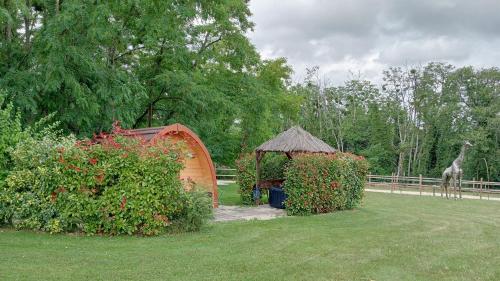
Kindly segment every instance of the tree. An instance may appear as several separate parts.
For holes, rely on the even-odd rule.
[[[263,62],[245,34],[254,26],[249,20],[250,11],[246,0],[213,1],[149,1],[31,0],[7,0],[2,2],[0,28],[3,32],[0,37],[0,87],[6,89],[9,101],[22,111],[23,121],[28,124],[54,111],[64,130],[82,136],[90,136],[94,133],[109,129],[114,120],[120,120],[125,128],[163,125],[175,122],[185,123],[206,140],[217,161],[229,162],[227,155],[235,157],[242,142],[250,145],[281,128],[280,122],[270,122],[277,115],[279,120],[293,113],[279,114],[285,98],[284,89],[291,71],[284,59]],[[227,149],[223,143],[226,138],[232,144]],[[260,122],[246,122],[252,118]]]

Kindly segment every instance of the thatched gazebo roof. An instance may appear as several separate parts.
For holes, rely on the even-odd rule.
[[[294,153],[320,153],[331,154],[336,152],[336,149],[335,149],[321,140],[315,137],[303,129],[297,126],[295,126],[281,133],[274,138],[264,143],[255,149],[256,157],[256,186],[259,186],[260,172],[260,162],[266,152],[280,152],[285,153],[290,160]]]
[[[303,129],[297,126],[295,126],[281,133],[274,138],[264,143],[255,149],[256,152],[281,152],[289,154],[290,153],[333,153],[337,151],[332,147]]]

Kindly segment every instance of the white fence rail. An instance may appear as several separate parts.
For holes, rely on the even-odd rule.
[[[439,178],[430,178],[421,176],[415,177],[398,176],[394,174],[389,176],[381,175],[368,175],[368,181],[367,186],[373,188],[389,189],[393,192],[408,190],[415,191],[421,192],[419,193],[432,191],[434,196],[438,193],[441,194],[441,184],[442,180]],[[482,196],[488,198],[492,195],[499,196],[500,194],[500,182],[485,181],[481,179],[478,180],[475,179],[471,180],[462,180],[462,192],[479,196],[482,200]],[[449,193],[453,188],[449,185]]]
[[[236,179],[236,169],[228,168],[216,168],[216,178],[219,180],[235,181]]]

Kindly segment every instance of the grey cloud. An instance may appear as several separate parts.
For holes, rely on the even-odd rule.
[[[407,30],[418,31],[428,34],[435,35],[448,35],[452,34],[459,35],[463,34],[474,35],[500,35],[500,18],[497,13],[500,9],[500,1],[490,0],[461,1],[443,0],[439,1],[427,0],[422,1],[394,1],[383,10],[382,13],[388,21],[396,21],[403,22],[402,27]]]
[[[496,15],[500,9],[500,1],[486,0],[473,1],[431,0],[408,1],[396,0],[331,0],[251,0],[250,7],[254,14],[253,20],[256,24],[255,31],[249,35],[265,58],[270,58],[282,56],[287,57],[296,70],[296,78],[302,76],[306,67],[318,65],[336,82],[341,82],[350,76],[349,71],[360,71],[368,79],[377,79],[383,69],[392,66],[411,64],[421,64],[431,61],[446,61],[458,65],[471,64],[479,66],[489,66],[500,59],[500,51],[497,46],[500,39],[500,16]]]
[[[435,61],[439,61],[445,59],[452,61],[464,61],[469,58],[471,46],[470,42],[454,39],[443,36],[442,37],[430,38],[422,38],[410,40],[400,40],[387,44],[388,46],[381,50],[380,55],[380,61],[392,65],[400,65],[403,59],[405,63],[412,64],[417,64],[422,62]]]

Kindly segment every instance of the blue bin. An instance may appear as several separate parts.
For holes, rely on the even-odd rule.
[[[256,202],[261,199],[261,193],[260,188],[255,187],[255,186],[254,184],[253,191],[253,198],[254,202]]]
[[[285,209],[284,201],[285,201],[287,197],[284,191],[280,188],[272,187],[269,191],[269,203],[271,207],[282,209]]]

